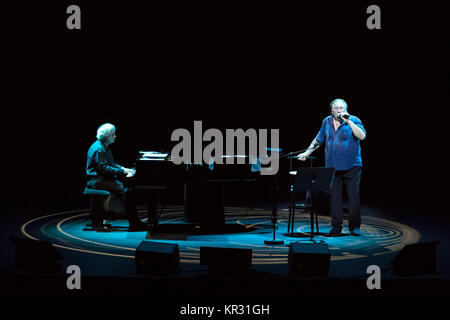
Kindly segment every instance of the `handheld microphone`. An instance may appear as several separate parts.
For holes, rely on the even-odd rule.
[[[339,118],[343,118],[347,120],[350,118],[350,115],[346,114],[343,115],[339,114],[338,116]]]

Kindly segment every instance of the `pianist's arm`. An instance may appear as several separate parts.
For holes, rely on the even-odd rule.
[[[125,170],[114,162],[112,155],[110,150],[98,150],[96,154],[96,161],[100,175],[110,178],[115,179],[125,176],[127,174]]]

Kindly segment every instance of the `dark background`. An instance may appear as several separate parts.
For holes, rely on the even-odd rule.
[[[329,114],[329,102],[338,96],[348,102],[348,111],[361,119],[367,131],[367,139],[362,142],[363,174],[361,189],[362,201],[374,201],[384,205],[426,208],[431,216],[448,209],[446,184],[448,177],[445,134],[447,125],[448,93],[450,79],[444,9],[431,2],[359,3],[306,1],[296,4],[217,2],[148,5],[129,1],[115,2],[59,2],[52,3],[19,3],[2,8],[2,122],[1,126],[3,189],[8,208],[49,209],[56,203],[64,202],[69,208],[73,199],[79,198],[84,185],[84,170],[87,150],[95,138],[96,130],[101,123],[110,122],[117,126],[117,139],[113,149],[116,161],[125,166],[132,166],[138,150],[170,150],[170,135],[175,128],[185,128],[193,132],[193,120],[203,120],[203,128],[255,128],[280,129],[280,144],[284,152],[306,148],[319,130],[322,119]],[[82,12],[82,30],[66,30],[66,7],[71,4],[79,4]],[[368,30],[366,9],[372,3],[381,7],[382,30]],[[324,165],[322,149],[315,164]]]

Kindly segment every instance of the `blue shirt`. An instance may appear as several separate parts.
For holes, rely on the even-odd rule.
[[[354,136],[352,130],[348,124],[344,122],[335,130],[332,116],[331,115],[323,120],[320,130],[315,139],[320,143],[325,143],[325,159],[326,167],[333,167],[337,170],[348,170],[357,166],[362,166],[360,140]],[[366,132],[360,119],[354,116],[350,116],[351,121],[366,133]]]

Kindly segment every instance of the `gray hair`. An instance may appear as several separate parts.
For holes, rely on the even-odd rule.
[[[109,123],[105,123],[98,128],[97,132],[97,136],[96,136],[98,140],[102,141],[104,140],[116,130],[115,126]]]
[[[347,110],[347,102],[346,104],[345,100],[341,99],[333,99],[335,100],[331,101],[330,105],[330,109],[332,109],[333,105],[336,104],[342,105],[346,108],[344,109]]]

